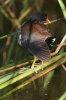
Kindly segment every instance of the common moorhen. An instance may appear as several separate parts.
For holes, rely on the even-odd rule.
[[[55,42],[56,38],[52,36],[52,35],[47,29],[47,27],[44,23],[44,22],[49,23],[51,22],[49,21],[47,15],[42,13],[36,13],[31,16],[27,18],[27,19],[22,25],[19,32],[18,37],[18,41],[19,45],[21,45],[22,47],[22,45],[33,54],[33,56],[38,58],[40,60],[44,62],[45,61],[49,61],[51,57],[50,56],[50,51],[52,48]],[[34,67],[35,59],[32,65],[32,69]]]

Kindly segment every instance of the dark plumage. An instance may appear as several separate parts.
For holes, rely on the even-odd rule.
[[[55,39],[52,35],[47,29],[46,24],[45,26],[43,22],[47,22],[47,15],[45,14],[39,13],[35,13],[37,14],[34,14],[28,18],[26,22],[24,22],[24,23],[21,27],[18,35],[19,35],[18,39],[18,43],[22,46],[22,45],[27,49],[35,56],[42,61],[48,61],[50,58],[50,51],[52,48],[55,42]]]

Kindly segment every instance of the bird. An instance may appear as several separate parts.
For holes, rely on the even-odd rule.
[[[18,42],[20,46],[24,46],[29,52],[31,52],[34,57],[34,60],[32,66],[31,67],[34,71],[35,61],[36,63],[36,58],[43,62],[49,61],[51,59],[50,52],[52,49],[56,41],[56,39],[47,28],[47,25],[43,24],[46,23],[50,23],[49,19],[48,18],[47,14],[39,12],[38,12],[36,13],[35,13],[28,17],[25,21],[21,26],[18,33]]]

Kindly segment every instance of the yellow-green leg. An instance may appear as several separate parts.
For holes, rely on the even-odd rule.
[[[35,69],[35,63],[37,59],[35,56],[31,67],[31,68],[34,72],[35,71],[36,74],[37,72]]]
[[[42,69],[43,71],[44,64],[43,60],[42,62],[42,67],[41,65]]]

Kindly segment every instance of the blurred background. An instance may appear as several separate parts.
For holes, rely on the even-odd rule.
[[[54,34],[57,39],[57,43],[61,43],[60,42],[66,32],[66,21],[63,13],[59,4],[58,0],[0,0],[0,65],[1,67],[12,63],[16,63],[16,64],[21,61],[28,59],[32,57],[32,55],[27,52],[29,51],[24,50],[23,46],[22,48],[18,45],[17,40],[17,35],[19,31],[19,29],[21,25],[25,20],[26,18],[35,12],[39,12],[38,11],[47,13],[48,16],[50,20],[54,20],[59,18],[63,18],[61,20],[51,24],[50,26],[49,24],[49,28],[52,34]],[[59,70],[56,75],[54,77],[53,75],[53,79],[51,83],[51,89],[49,87],[48,92],[48,98],[42,99],[40,95],[40,99],[39,98],[37,93],[35,97],[35,93],[33,89],[34,88],[30,89],[24,90],[25,91],[21,92],[18,94],[18,98],[17,96],[16,93],[13,97],[13,99],[11,96],[11,99],[8,98],[8,100],[14,100],[12,99],[17,100],[37,100],[35,99],[38,98],[38,100],[58,100],[58,97],[62,95],[62,94],[66,88],[65,83],[66,85],[66,79],[64,78],[66,74],[65,72],[64,74],[64,70]],[[65,8],[66,6],[66,0],[62,0],[64,4]],[[23,95],[23,99],[22,98],[22,96],[20,96],[24,92],[26,92]],[[27,95],[27,98],[24,96]],[[28,92],[27,90],[28,90],[30,91]],[[50,89],[51,90],[51,94],[50,91]],[[59,75],[57,75],[58,74],[59,72]],[[63,79],[63,84],[62,82]],[[60,82],[60,87],[59,85]],[[55,93],[54,91],[55,88]],[[53,85],[53,89],[52,87]],[[38,91],[37,89],[36,91]],[[19,98],[20,97],[20,99]]]

